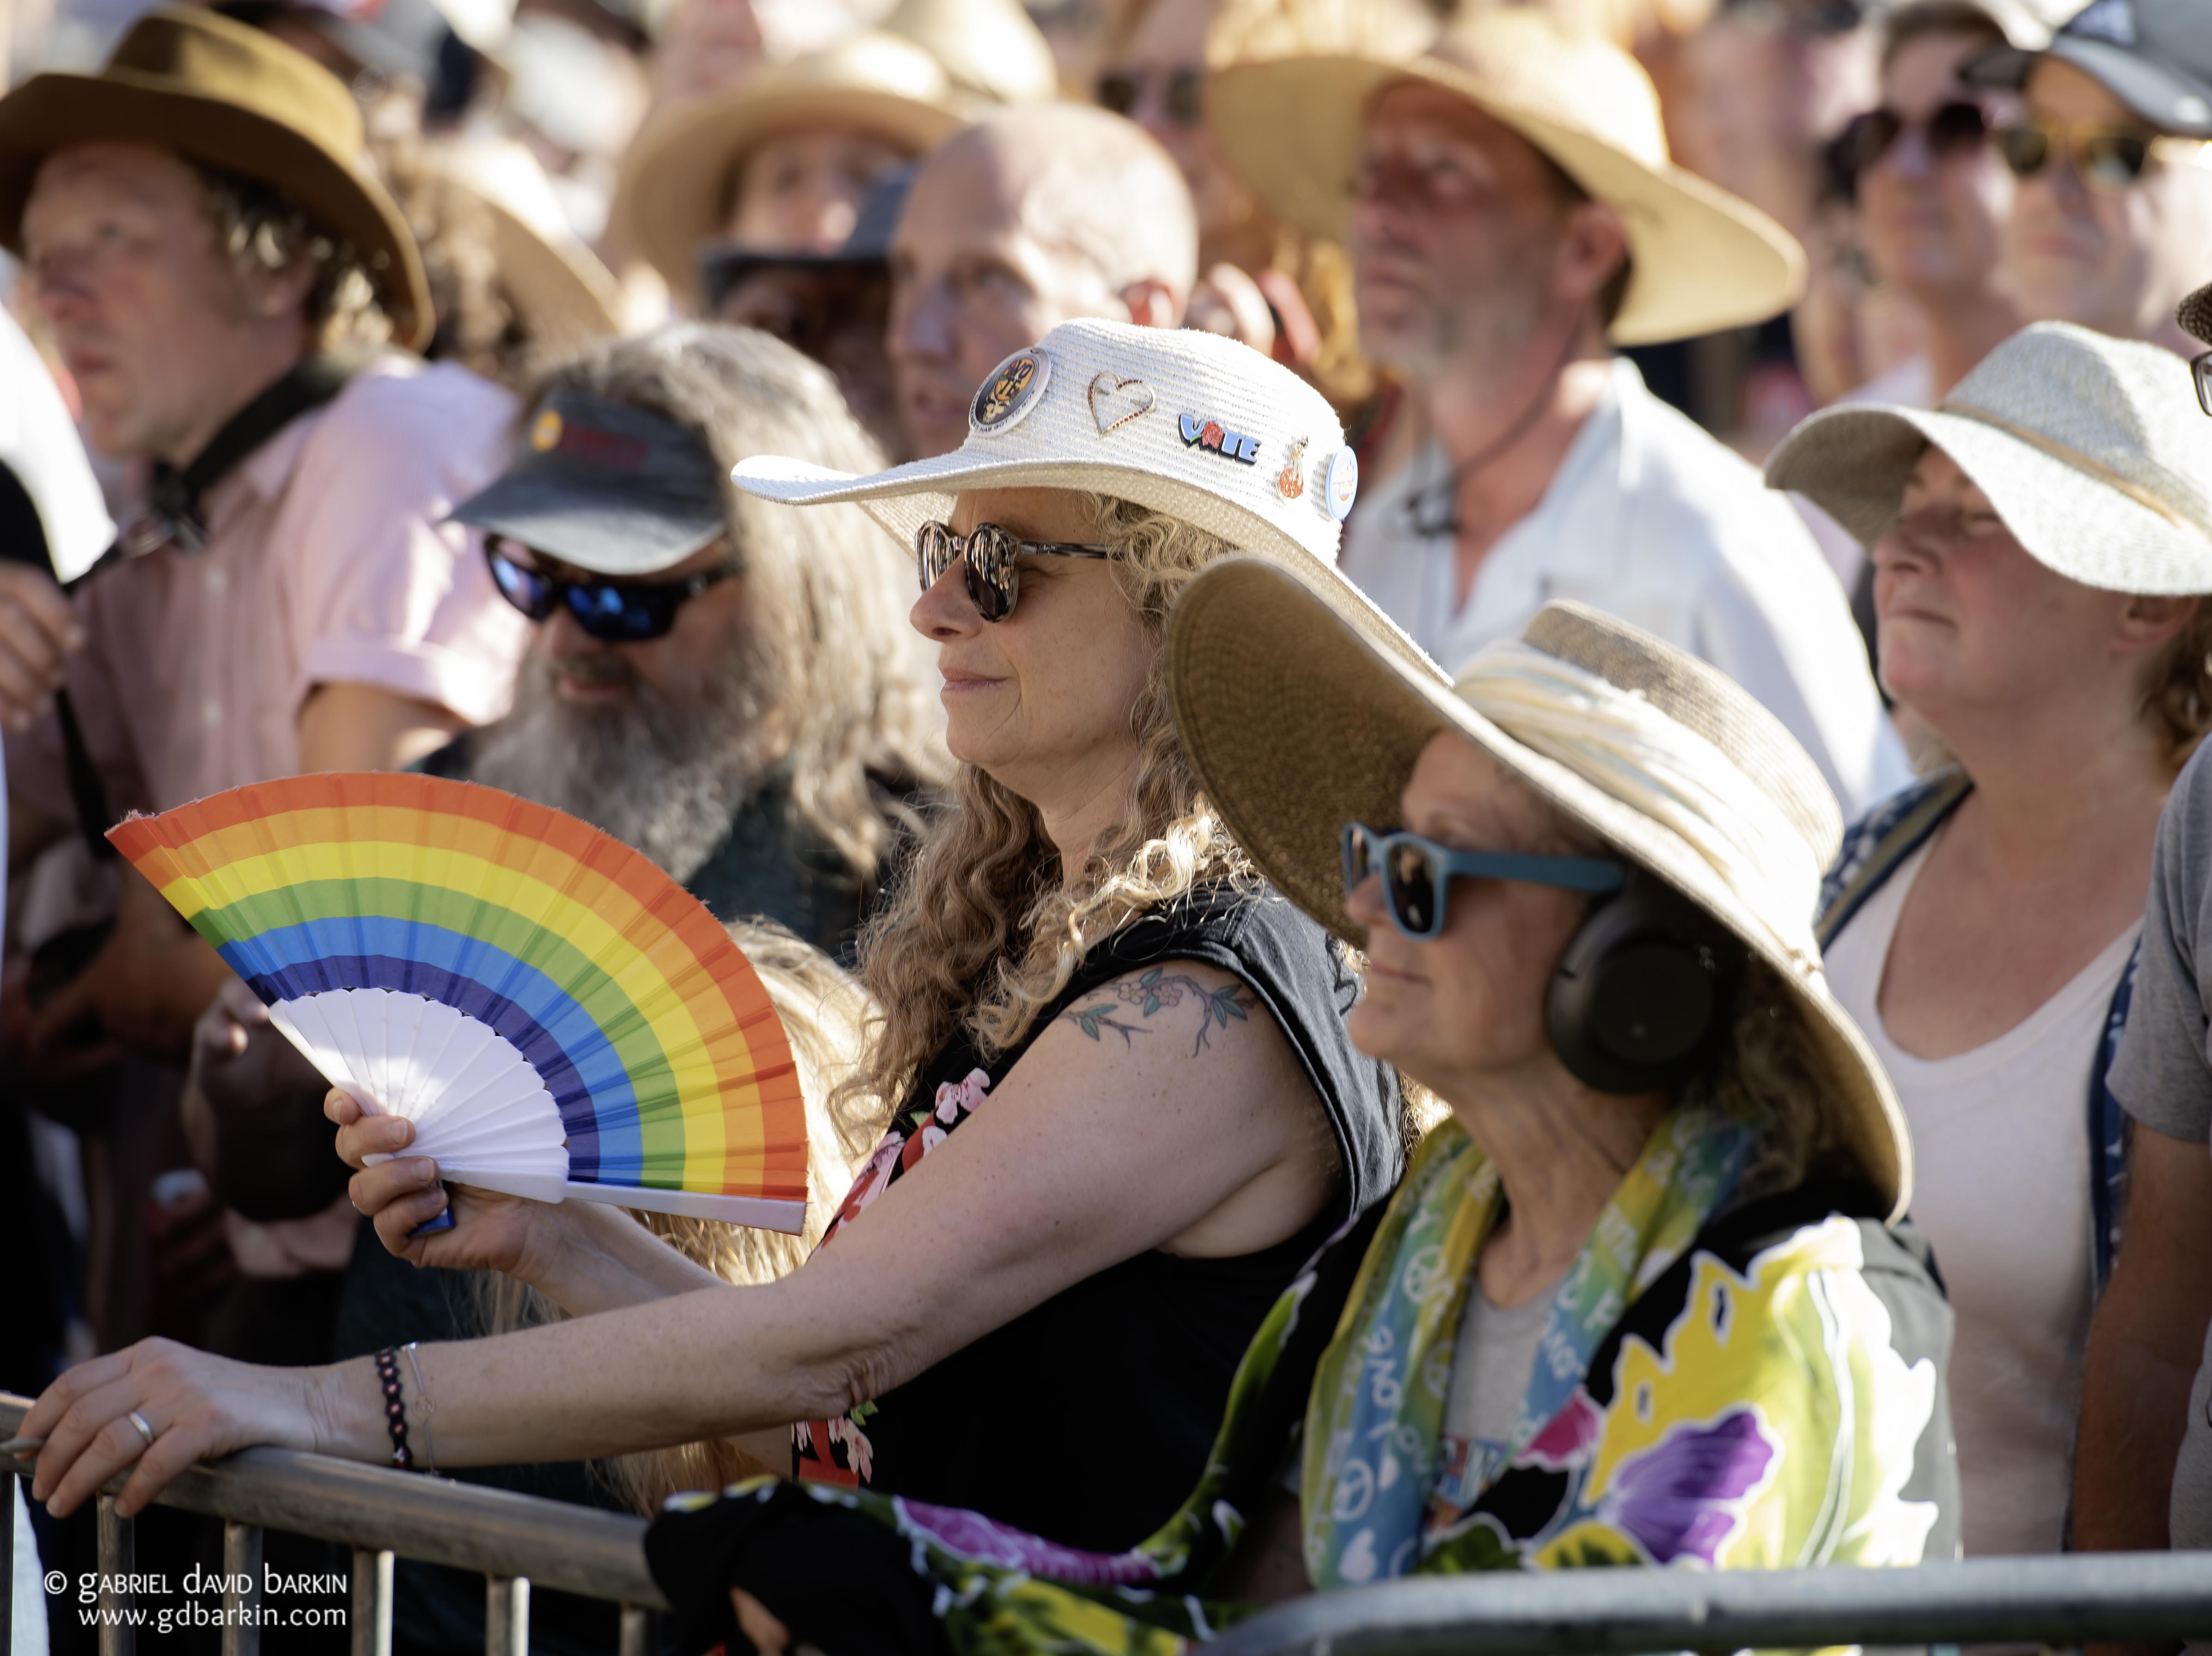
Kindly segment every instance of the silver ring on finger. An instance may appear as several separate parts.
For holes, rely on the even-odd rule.
[[[126,1417],[143,1439],[147,1447],[150,1447],[155,1443],[156,1433],[141,1412],[136,1410],[128,1411]]]

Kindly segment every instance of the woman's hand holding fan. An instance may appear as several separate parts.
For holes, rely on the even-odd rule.
[[[415,1123],[404,1117],[368,1113],[349,1093],[333,1088],[325,1100],[324,1113],[338,1128],[336,1147],[338,1157],[356,1170],[348,1189],[355,1208],[370,1218],[386,1250],[414,1265],[455,1270],[493,1270],[534,1282],[546,1275],[549,1263],[566,1245],[561,1228],[578,1210],[577,1205],[547,1204],[465,1185],[444,1186],[434,1159],[406,1153],[416,1135]],[[423,1232],[420,1228],[449,1210],[454,1222],[448,1228]]]

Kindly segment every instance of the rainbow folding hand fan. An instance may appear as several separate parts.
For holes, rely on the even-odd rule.
[[[443,1179],[547,1201],[574,1198],[781,1229],[800,1230],[806,1191],[805,1106],[787,1036],[753,968],[703,907],[641,854],[574,818],[485,786],[405,773],[317,774],[246,786],[117,826],[108,836],[270,1007],[272,1022],[329,1080],[375,1110],[415,1121],[414,1153],[435,1158]]]

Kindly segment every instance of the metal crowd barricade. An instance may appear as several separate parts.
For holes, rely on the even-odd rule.
[[[2212,1638],[2212,1551],[1986,1559],[1910,1568],[1717,1572],[1626,1569],[1415,1579],[1293,1600],[1230,1631],[1210,1648],[1219,1656],[1632,1656],[1632,1653],[2036,1642],[2064,1648],[2087,1642]],[[258,1594],[262,1529],[273,1526],[353,1547],[351,1632],[354,1656],[390,1656],[394,1555],[481,1571],[487,1576],[487,1656],[526,1656],[531,1584],[621,1604],[619,1656],[654,1656],[653,1612],[668,1608],[644,1566],[641,1519],[313,1455],[257,1448],[179,1476],[160,1502],[224,1520],[223,1575],[252,1586],[225,1592],[222,1656],[258,1656],[260,1630],[244,1615]],[[115,1515],[112,1492],[99,1497],[99,1567],[104,1579],[132,1573],[132,1525]],[[9,1656],[13,1526],[0,1521],[0,1656]],[[135,1629],[110,1622],[100,1628],[100,1656],[135,1656]],[[27,1401],[0,1393],[0,1435],[13,1435]],[[127,1610],[121,1596],[102,1594],[101,1608]],[[0,1459],[0,1474],[29,1470]]]
[[[258,1448],[182,1473],[158,1499],[161,1504],[223,1520],[222,1656],[258,1656],[262,1532],[273,1527],[352,1547],[350,1633],[353,1656],[391,1656],[393,1562],[396,1556],[483,1572],[487,1579],[487,1656],[526,1656],[531,1586],[616,1602],[621,1608],[618,1656],[652,1656],[658,1647],[653,1615],[668,1608],[644,1564],[641,1518],[288,1450]],[[98,1498],[98,1568],[104,1582],[134,1573],[133,1525],[114,1513],[118,1480]],[[0,1519],[0,1656],[8,1656],[12,1635],[13,1522]],[[100,1656],[135,1656],[137,1629],[111,1613],[99,1628]],[[30,1400],[0,1393],[0,1437],[13,1436]],[[129,1597],[102,1589],[96,1609],[127,1613]],[[29,1465],[0,1459],[0,1471],[28,1475]]]

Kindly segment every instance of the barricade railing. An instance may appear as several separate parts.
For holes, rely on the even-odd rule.
[[[393,1562],[396,1556],[483,1573],[487,1580],[487,1656],[526,1656],[532,1586],[614,1602],[620,1606],[618,1656],[653,1656],[653,1613],[668,1608],[644,1564],[642,1518],[325,1457],[257,1447],[183,1472],[158,1498],[161,1504],[223,1520],[222,1656],[258,1656],[261,1628],[262,1535],[265,1528],[290,1532],[352,1548],[350,1629],[353,1656],[389,1656],[392,1645]],[[100,1656],[135,1656],[129,1578],[135,1574],[132,1523],[114,1512],[119,1477],[98,1499],[98,1587],[95,1606]],[[0,1656],[10,1656],[13,1524],[0,1520]],[[11,1437],[30,1400],[0,1392],[0,1437]],[[0,1471],[27,1475],[29,1465],[0,1459]]]
[[[1297,1599],[1228,1632],[1212,1647],[1218,1656],[1632,1656],[1632,1653],[2023,1642],[2052,1645],[2212,1638],[2212,1551],[1983,1559],[1911,1568],[1820,1568],[1779,1571],[1580,1570],[1535,1574],[1413,1579]],[[644,1564],[641,1518],[309,1454],[258,1447],[181,1474],[158,1499],[162,1504],[224,1520],[222,1656],[257,1656],[262,1530],[273,1527],[352,1547],[350,1636],[355,1656],[389,1656],[394,1556],[479,1571],[486,1576],[488,1656],[526,1656],[531,1585],[614,1602],[621,1606],[618,1656],[653,1656],[653,1613],[668,1608]],[[99,1500],[100,1609],[126,1611],[133,1561],[132,1526],[113,1511],[119,1479]],[[12,1526],[0,1521],[0,1656],[9,1656]],[[114,1613],[100,1617],[100,1656],[134,1656],[136,1630]],[[0,1436],[12,1435],[28,1401],[0,1393]],[[29,1468],[0,1459],[0,1474]]]

